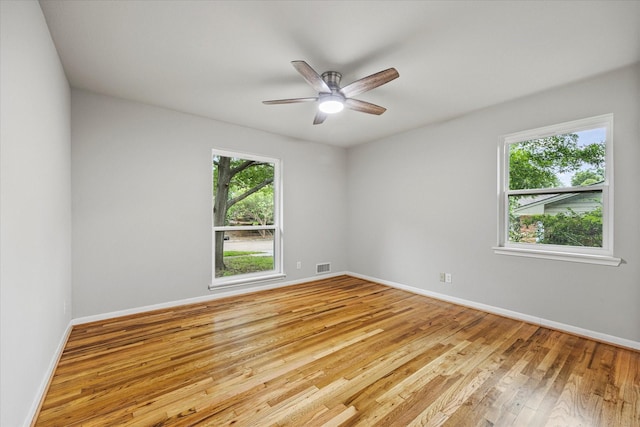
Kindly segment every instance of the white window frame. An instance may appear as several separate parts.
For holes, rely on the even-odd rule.
[[[274,179],[273,183],[274,199],[274,224],[266,226],[214,226],[213,221],[213,204],[211,209],[212,243],[212,251],[211,255],[212,265],[212,281],[208,288],[212,290],[248,284],[282,279],[286,277],[284,270],[283,250],[282,179],[282,163],[280,159],[246,153],[213,149],[211,156],[211,166],[215,156],[224,156],[274,164]],[[215,271],[215,232],[220,231],[240,231],[242,230],[273,230],[274,246],[274,269],[266,271],[216,278]],[[214,194],[213,180],[211,179],[211,194]]]
[[[599,116],[592,117],[505,135],[499,143],[498,155],[498,244],[493,249],[496,254],[548,259],[614,266],[620,265],[622,259],[613,257],[614,252],[613,239],[614,235],[613,194],[613,114],[607,114]],[[545,189],[521,190],[509,190],[509,148],[511,144],[563,134],[577,132],[602,127],[606,128],[605,165],[605,179],[602,184],[586,187],[568,187]],[[508,238],[508,199],[510,195],[572,193],[585,192],[596,190],[602,190],[603,218],[603,243],[602,248],[594,248],[559,245],[536,245],[528,243],[510,242]]]

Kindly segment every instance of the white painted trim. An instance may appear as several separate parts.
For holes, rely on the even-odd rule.
[[[640,342],[585,329],[538,317],[485,304],[451,296],[398,283],[380,279],[356,273],[348,272],[347,274],[351,276],[375,282],[399,289],[455,304],[514,319],[523,321],[537,325],[610,344],[635,350],[640,350]]]
[[[274,225],[260,225],[240,226],[235,225],[231,226],[215,226],[215,231],[238,231],[259,230],[274,230],[278,227]]]
[[[508,144],[521,142],[527,140],[540,139],[560,134],[588,130],[594,127],[601,126],[612,127],[613,117],[613,113],[608,113],[602,115],[570,121],[518,132],[504,135],[502,139]]]
[[[47,392],[49,385],[66,344],[72,329],[71,321],[62,336],[46,370],[40,385],[35,394],[34,399],[28,412],[22,427],[30,427],[34,421],[46,392]]]
[[[613,181],[613,134],[614,120],[613,113],[576,120],[519,132],[502,136],[498,149],[498,238],[497,245],[493,249],[496,254],[538,258],[613,266],[618,266],[622,260],[614,257],[614,207],[613,196],[614,192]],[[602,127],[606,129],[605,162],[605,179],[603,184],[596,186],[515,190],[509,190],[509,145],[528,140],[538,139],[571,132],[578,132],[591,129]],[[587,248],[558,245],[540,245],[534,250],[523,248],[520,243],[509,242],[508,235],[508,224],[509,212],[508,197],[513,195],[569,193],[589,192],[598,189],[602,192],[603,229],[602,240],[602,248]]]
[[[610,266],[619,266],[623,259],[602,255],[588,254],[584,253],[558,252],[540,249],[540,250],[516,247],[493,247],[494,254],[504,255],[556,260]]]
[[[72,326],[134,314],[191,304],[211,301],[222,298],[316,281],[344,275],[348,275],[354,277],[375,282],[406,291],[459,305],[538,325],[611,344],[636,350],[640,350],[640,342],[594,331],[506,309],[435,292],[348,271],[343,271],[324,275],[320,278],[315,276],[287,282],[267,284],[250,288],[236,289],[210,295],[174,301],[78,318],[72,319],[68,329],[55,355],[50,368],[51,374],[55,368],[55,362],[62,350]]]
[[[232,285],[247,283],[253,281],[254,277],[264,280],[271,280],[285,278],[284,267],[284,226],[283,213],[284,209],[283,198],[283,184],[284,180],[283,167],[283,161],[278,158],[269,157],[261,155],[223,150],[212,148],[211,156],[212,166],[212,178],[213,176],[213,158],[218,155],[221,156],[251,160],[260,162],[271,163],[274,165],[273,187],[274,199],[274,213],[273,224],[266,226],[252,226],[240,227],[216,226],[213,222],[213,217],[211,218],[212,230],[212,255],[215,253],[215,233],[220,231],[235,230],[263,230],[267,229],[274,230],[273,240],[274,244],[273,250],[274,270],[267,274],[262,274],[262,272],[255,273],[248,278],[234,279],[235,275],[230,278],[216,278],[215,258],[212,256],[212,282],[208,288],[211,290],[228,285]],[[211,194],[216,193],[211,179]],[[212,206],[211,213],[213,216],[213,207],[214,201],[212,198]]]
[[[209,284],[208,290],[212,291],[234,288],[239,286],[279,280],[286,278],[286,274],[284,273],[264,274],[264,272],[260,272],[247,275],[243,275],[242,277],[232,276],[237,278],[214,284]]]
[[[94,315],[81,317],[72,319],[71,326],[79,325],[93,322],[111,319],[124,316],[143,313],[157,310],[176,307],[190,304],[194,304],[211,301],[227,297],[240,295],[260,291],[272,289],[321,280],[342,275],[351,274],[346,272],[339,272],[325,275],[320,278],[314,276],[286,282],[272,283],[266,283],[260,286],[255,286],[250,288],[236,289],[224,289],[224,292],[219,292],[215,294],[173,301],[139,307]],[[223,291],[223,289],[213,289],[213,291]]]

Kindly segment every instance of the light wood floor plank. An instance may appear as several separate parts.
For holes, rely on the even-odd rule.
[[[357,278],[342,276],[288,287],[74,326],[34,424],[38,426],[383,426],[435,425],[457,426],[640,426],[640,353],[398,290]]]

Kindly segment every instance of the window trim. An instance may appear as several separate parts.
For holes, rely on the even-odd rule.
[[[211,153],[210,163],[212,168],[211,178],[213,177],[213,160],[215,156],[222,156],[270,163],[274,164],[274,179],[273,183],[274,199],[274,218],[273,225],[259,226],[214,226],[213,221],[213,205],[214,199],[212,196],[211,215],[211,267],[212,279],[208,290],[216,290],[248,284],[272,281],[285,278],[283,252],[283,204],[282,190],[283,186],[282,173],[282,163],[280,159],[248,153],[216,149],[214,148]],[[242,230],[249,230],[274,230],[274,269],[252,273],[216,278],[215,273],[215,231]],[[213,179],[211,179],[211,190],[210,195],[214,195]]]
[[[613,256],[614,240],[613,207],[613,114],[601,115],[504,135],[498,145],[498,180],[497,184],[498,216],[497,227],[498,231],[497,240],[497,246],[492,248],[496,254],[548,259],[604,265],[619,266],[622,260]],[[539,139],[561,134],[593,129],[599,127],[606,127],[605,166],[605,179],[603,184],[587,187],[569,187],[545,189],[517,190],[509,190],[509,148],[511,144],[534,139]],[[598,190],[602,191],[603,217],[603,243],[602,248],[583,248],[574,246],[552,245],[535,245],[524,243],[512,242],[508,241],[508,195],[532,193],[537,194],[545,193],[552,194],[571,192],[576,193]]]

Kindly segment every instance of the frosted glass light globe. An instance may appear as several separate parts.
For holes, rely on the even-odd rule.
[[[341,98],[337,96],[332,95],[328,96],[321,101],[319,105],[319,110],[324,113],[331,114],[338,113],[344,109],[344,105]]]

